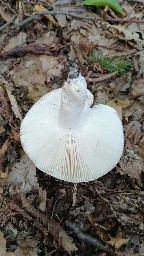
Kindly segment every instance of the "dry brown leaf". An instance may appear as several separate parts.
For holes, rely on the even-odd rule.
[[[65,57],[60,55],[59,57],[56,57],[43,55],[40,57],[41,67],[43,72],[47,74],[47,82],[49,82],[51,78],[55,77],[56,76],[60,76],[62,72],[63,67],[64,68],[63,64],[66,60],[66,58]]]
[[[16,36],[14,37],[9,39],[9,43],[7,44],[3,50],[6,51],[8,51],[12,49],[17,46],[23,46],[26,42],[26,35],[27,37],[26,33],[22,32],[21,32]]]
[[[41,37],[36,40],[36,44],[41,45],[46,45],[52,47],[56,47],[59,43],[60,45],[60,41],[58,37],[57,36],[57,32],[55,31],[49,31],[41,35]]]
[[[101,238],[103,242],[107,242],[108,238],[108,229],[107,229],[103,226],[97,223],[95,223],[95,227],[97,235]]]
[[[136,180],[140,186],[143,186],[141,178],[141,174],[143,169],[142,161],[141,159],[133,149],[129,148],[128,147],[124,153],[119,163],[121,169],[118,168],[118,172],[122,175],[127,175],[131,177],[131,178]]]
[[[7,150],[11,143],[11,139],[9,138],[7,139],[6,140],[4,144],[3,144],[1,149],[0,150],[0,162],[2,162],[3,158],[7,151]]]
[[[6,95],[5,89],[1,86],[0,87],[0,99],[1,103],[0,114],[2,116],[7,120],[10,120],[12,115],[10,109]]]
[[[135,84],[133,85],[131,93],[133,98],[135,98],[139,97],[144,96],[144,78],[142,79],[140,79],[136,80]]]
[[[127,244],[129,240],[130,239],[126,239],[122,238],[122,232],[120,226],[118,229],[115,237],[111,237],[109,242],[108,240],[107,243],[116,248],[117,249],[118,249],[123,245]]]
[[[120,118],[122,121],[122,109],[129,106],[130,103],[127,101],[123,101],[118,99],[115,99],[108,101],[107,105],[111,106],[112,107],[117,111]]]
[[[6,240],[5,240],[2,232],[0,232],[0,256],[5,256],[6,254]]]
[[[12,20],[12,16],[5,10],[7,8],[0,6],[0,14],[5,21],[8,22],[11,20]]]
[[[50,21],[54,26],[59,27],[61,27],[59,25],[53,17],[52,15],[48,14],[44,15],[44,17]],[[36,4],[33,10],[35,12],[39,12],[47,10],[40,4]]]
[[[26,154],[24,154],[17,163],[14,164],[12,168],[11,172],[9,172],[8,181],[9,184],[14,185],[20,185],[20,191],[24,192],[22,193],[27,193],[31,191],[34,188],[38,188],[39,186],[38,182],[37,181],[36,172],[36,168],[32,162],[28,157]]]
[[[15,96],[11,94],[13,93],[9,92],[11,91],[6,88],[7,93],[12,107],[13,112],[14,112],[16,118],[18,118],[21,122],[22,120],[22,115],[20,109],[20,108],[17,103]]]
[[[39,191],[39,206],[38,207],[40,211],[45,212],[46,210],[47,195],[47,192],[44,188],[43,190],[40,186]]]
[[[35,85],[33,85],[30,89],[29,87],[29,92],[27,96],[31,99],[34,101],[32,102],[35,102],[41,97],[47,93],[50,92],[50,89],[47,87]]]
[[[13,255],[7,255],[6,253],[6,256],[37,256],[38,254],[38,248],[37,247],[33,247],[29,246],[30,247],[24,247],[20,245],[19,245],[17,249],[16,250]]]
[[[15,252],[6,252],[6,240],[5,240],[2,232],[0,232],[0,256],[20,256],[20,254],[15,254]]]
[[[139,76],[144,74],[144,54],[143,50],[139,52],[139,68],[140,66],[139,72]]]
[[[17,87],[21,87],[21,88],[25,87],[28,88],[28,92],[31,93],[31,98],[33,98],[32,92],[34,89],[34,94],[37,94],[37,90],[38,91],[38,95],[36,95],[37,100],[40,95],[39,91],[42,92],[42,95],[49,91],[48,87],[44,86],[45,82],[50,82],[51,79],[56,76],[60,76],[62,73],[62,69],[64,68],[63,64],[66,60],[65,56],[60,55],[57,57],[42,55],[38,56],[31,56],[31,58],[28,56],[23,57],[20,63],[18,64],[17,69],[13,70],[9,73],[12,81],[13,81],[16,86]]]
[[[8,177],[8,170],[5,172],[0,172],[0,179],[7,179]]]
[[[114,37],[124,40],[129,41],[134,41],[137,46],[140,46],[140,50],[143,45],[143,41],[139,36],[139,31],[140,33],[142,32],[138,30],[140,29],[139,28],[137,24],[133,24],[133,23],[128,26],[124,27],[126,26],[120,25],[113,25],[109,23],[105,22],[102,22],[106,27],[109,31],[110,32],[112,33]]]
[[[59,14],[55,15],[56,18],[60,27],[63,28],[66,26],[67,22],[67,20],[65,16],[61,14]]]
[[[11,134],[13,139],[17,141],[21,140],[20,139],[20,132],[18,127],[16,128],[11,125],[10,124],[11,130]]]
[[[17,196],[16,194],[16,199],[19,203],[19,200],[22,204],[22,208],[24,208],[27,212],[41,223],[43,224],[43,226],[47,228],[49,233],[51,234],[58,243],[60,247],[62,247],[69,253],[70,253],[77,250],[77,248],[75,244],[73,242],[71,237],[69,237],[59,224],[54,221],[53,219],[49,218],[43,213],[39,210],[34,207],[33,205],[22,193],[18,192]]]
[[[39,255],[37,253],[38,249],[37,247],[33,248],[35,247],[26,247],[18,246],[18,248],[13,252],[6,252],[6,240],[5,240],[2,232],[0,232],[0,256],[35,256]]]

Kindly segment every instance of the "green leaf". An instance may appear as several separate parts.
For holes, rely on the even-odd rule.
[[[91,5],[103,7],[107,6],[121,14],[122,12],[122,10],[119,4],[114,0],[86,0],[81,3],[84,5]]]

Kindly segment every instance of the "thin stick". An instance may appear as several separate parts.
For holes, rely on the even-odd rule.
[[[77,194],[77,185],[79,184],[74,184],[73,191],[73,201],[72,206],[73,208],[76,204]]]
[[[74,232],[81,241],[82,239],[82,241],[95,246],[101,250],[111,255],[114,255],[114,253],[111,248],[110,248],[99,240],[86,233],[83,233],[79,227],[74,223],[70,222],[72,221],[67,220],[66,222],[66,226]]]
[[[83,19],[97,21],[95,20],[105,21],[103,20],[107,21],[111,21],[123,23],[128,22],[140,23],[144,23],[144,20],[134,20],[123,18],[125,19],[117,18],[118,19],[110,18],[104,18],[88,16],[83,16],[77,15],[73,13],[66,11],[62,11],[56,10],[52,11],[44,10],[46,11],[39,12],[35,12],[36,15],[54,14],[57,14],[68,15],[76,18]]]
[[[8,8],[12,13],[13,11],[13,14],[17,15],[17,12],[16,14],[15,10],[12,9],[10,5],[6,3],[2,0],[0,0],[0,1],[4,6],[8,7]]]
[[[12,24],[16,17],[16,15],[14,15],[11,20],[7,22],[7,23],[0,27],[0,31],[4,30],[6,28]]]
[[[108,74],[104,74],[103,76],[94,78],[86,77],[86,79],[87,81],[98,82],[102,81],[107,80],[117,75],[117,72],[115,72]]]
[[[42,46],[38,45],[27,45],[25,46],[17,46],[10,50],[9,51],[0,53],[0,59],[4,60],[8,58],[15,57],[20,57],[25,55],[29,53],[37,55],[41,54],[45,54],[50,56],[52,55],[50,47],[46,45]]]
[[[71,252],[77,250],[77,248],[70,237],[69,237],[59,224],[54,221],[53,219],[49,218],[39,210],[32,205],[32,204],[22,193],[18,191],[18,194],[15,195],[15,199],[22,204],[22,208],[30,215],[39,222],[43,224],[42,225],[48,229],[48,231],[55,239],[59,244],[61,246],[68,252],[70,253]]]
[[[61,11],[57,10],[51,11],[45,10],[47,11],[37,12],[33,15],[34,16],[29,17],[21,22],[20,22],[16,24],[15,24],[14,28],[18,28],[23,26],[32,21],[39,18],[39,16],[44,16],[42,15],[49,14],[53,15],[57,14],[66,15],[79,19],[89,20],[94,21],[105,21],[118,22],[123,23],[127,22],[134,23],[144,23],[144,20],[138,20],[124,19],[126,18],[122,19],[118,18],[117,19],[111,18],[104,18],[88,16],[84,16],[78,15],[74,13],[66,11]]]
[[[74,43],[68,43],[67,46],[70,45],[75,45],[73,46],[77,45],[81,47],[82,46],[88,45],[93,47],[98,48],[99,47],[100,48],[104,48],[116,51],[126,52],[127,54],[127,50],[123,48],[119,47],[111,46],[101,45],[97,43],[93,43],[87,42],[89,43],[76,43],[78,44]]]

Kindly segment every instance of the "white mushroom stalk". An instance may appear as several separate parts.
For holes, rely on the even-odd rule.
[[[112,108],[108,106],[100,104],[91,108],[93,101],[93,96],[87,88],[87,84],[83,76],[78,71],[76,63],[71,69],[67,80],[64,84],[62,88],[52,91],[44,96],[29,110],[21,124],[20,136],[22,145],[25,151],[37,168],[46,173],[62,180],[76,183],[81,182],[86,182],[94,180],[104,175],[114,168],[118,162],[123,152],[124,140],[123,129],[122,124],[116,111]]]

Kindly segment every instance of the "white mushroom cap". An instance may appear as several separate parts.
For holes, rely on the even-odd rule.
[[[114,168],[118,162],[122,154],[124,143],[124,138],[122,124],[116,111],[112,108],[108,106],[100,104],[90,108],[93,102],[93,95],[87,89],[87,85],[85,79],[80,75],[76,78],[68,78],[61,89],[54,90],[44,96],[29,110],[21,124],[20,136],[22,145],[25,151],[37,168],[46,173],[62,180],[76,183],[81,182],[86,182],[94,180],[104,175]]]

